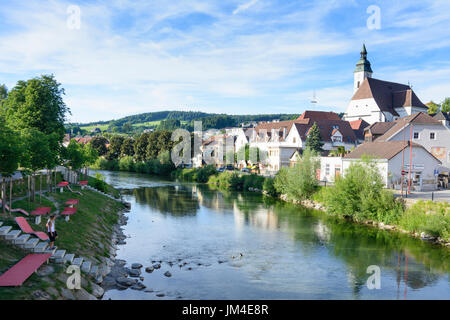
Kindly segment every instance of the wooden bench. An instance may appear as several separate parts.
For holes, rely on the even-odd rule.
[[[38,270],[41,265],[48,261],[52,254],[29,254],[15,265],[7,271],[0,276],[0,287],[14,287],[21,286],[32,274]]]

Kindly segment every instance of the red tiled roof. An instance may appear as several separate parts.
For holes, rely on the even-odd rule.
[[[300,123],[296,120],[294,124],[302,139],[305,140],[307,136],[308,131],[312,126],[314,122],[316,122],[319,127],[321,135],[322,141],[331,141],[332,132],[337,128],[343,137],[343,142],[349,143],[353,143],[357,141],[355,134],[350,125],[348,121],[340,120],[317,120],[313,122],[311,121],[307,124]]]
[[[309,119],[313,121],[320,120],[341,120],[341,119],[338,114],[334,113],[334,112],[314,111],[306,111],[296,120]]]

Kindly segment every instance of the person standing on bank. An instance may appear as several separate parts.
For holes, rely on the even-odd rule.
[[[52,214],[46,224],[47,230],[47,231],[50,241],[50,248],[51,250],[54,249],[54,243],[57,237],[58,237],[55,226],[56,216],[56,215]]]

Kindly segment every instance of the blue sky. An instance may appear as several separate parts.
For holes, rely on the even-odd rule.
[[[209,112],[236,114],[267,113],[300,113],[306,109],[344,111],[352,95],[353,72],[363,41],[367,47],[375,78],[412,84],[422,102],[439,101],[450,94],[450,0],[394,1],[319,0],[311,1],[270,0],[147,1],[123,0],[85,1],[26,0],[3,1],[0,9],[0,82],[12,88],[18,80],[31,78],[44,73],[53,73],[66,90],[65,101],[72,111],[71,121],[82,122],[114,119],[136,113],[166,110],[199,110]],[[80,30],[67,28],[67,7],[75,4],[81,9]],[[377,30],[367,28],[367,8],[373,4],[380,8],[381,28]],[[319,102],[312,107],[310,101],[315,90]]]

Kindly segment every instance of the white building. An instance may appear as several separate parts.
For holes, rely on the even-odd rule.
[[[367,59],[367,51],[364,44],[361,53],[361,58],[358,62],[354,74],[354,94],[350,102],[344,115],[344,119],[348,121],[360,120],[364,120],[370,124],[377,122],[388,122],[419,112],[427,112],[428,107],[421,102],[409,85],[402,84],[380,80],[371,77],[373,73],[370,62]]]
[[[322,149],[325,151],[335,150],[339,147],[344,147],[345,150],[349,150],[356,146],[358,142],[354,131],[348,121],[344,121],[335,113],[331,112],[309,111],[305,111],[298,119],[290,121],[285,121],[266,123],[257,126],[254,131],[250,139],[250,146],[259,148],[261,150],[267,152],[267,165],[266,169],[271,173],[277,172],[280,168],[289,166],[291,157],[295,151],[304,147],[311,128],[316,122],[319,128],[323,145]]]
[[[444,167],[450,168],[450,128],[444,125],[443,122],[436,119],[424,113],[417,113],[395,121],[393,126],[388,129],[383,135],[379,137],[376,141],[395,141],[410,140],[412,136],[412,141],[422,146],[436,158],[440,161]]]
[[[402,177],[402,170],[408,172],[404,177],[404,185],[408,184],[410,160],[411,155],[411,178],[413,190],[420,191],[424,191],[435,190],[437,186],[437,179],[435,171],[442,163],[422,146],[413,142],[412,144],[408,141],[377,141],[375,142],[368,142],[359,146],[352,152],[346,155],[342,160],[342,172],[344,176],[348,168],[353,162],[361,160],[362,156],[367,155],[373,157],[375,160],[386,187],[393,185],[400,189]]]

